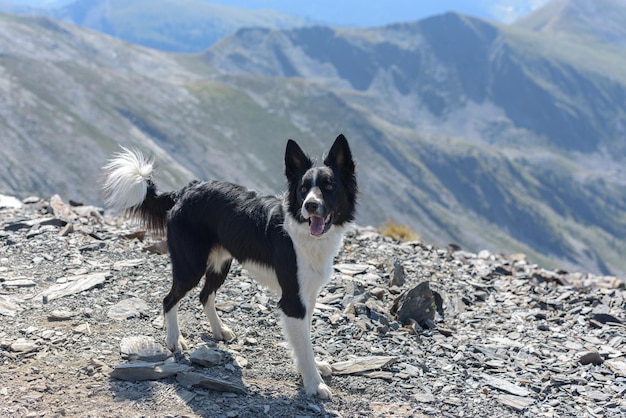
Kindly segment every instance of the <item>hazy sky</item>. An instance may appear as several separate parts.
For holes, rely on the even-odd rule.
[[[354,26],[373,26],[402,21],[411,21],[453,10],[468,14],[508,23],[525,14],[545,4],[549,0],[367,0],[320,0],[310,1],[286,0],[212,0],[213,2],[241,7],[275,9],[283,12],[307,17],[327,23]],[[70,3],[74,0],[4,0],[10,3],[42,7],[59,7]]]

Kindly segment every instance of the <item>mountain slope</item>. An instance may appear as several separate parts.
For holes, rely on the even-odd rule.
[[[586,42],[593,42],[602,45],[609,45],[626,48],[626,2],[622,0],[554,0],[534,12],[520,19],[514,23],[515,27],[521,28],[570,39]]]
[[[318,157],[339,132],[346,134],[356,153],[362,194],[358,218],[360,224],[377,224],[388,219],[411,225],[425,240],[445,244],[453,241],[469,249],[528,253],[535,262],[613,274],[625,272],[626,178],[624,174],[625,85],[622,56],[544,37],[539,33],[451,13],[423,21],[367,30],[344,30],[319,27],[288,30],[247,29],[217,43],[203,55],[167,54],[131,45],[109,37],[42,18],[1,17],[0,34],[3,104],[0,108],[0,127],[4,132],[0,154],[8,163],[0,168],[0,194],[59,194],[78,200],[99,201],[98,171],[118,143],[152,151],[162,164],[158,182],[166,190],[193,178],[219,178],[274,192],[282,190],[282,156],[286,139],[291,136]],[[596,60],[580,59],[578,53],[593,53]]]
[[[626,65],[624,58],[581,45],[574,46],[533,33],[451,13],[422,21],[368,30],[350,30],[319,27],[280,31],[260,29],[243,30],[211,47],[204,57],[223,73],[311,80],[334,91],[379,131],[378,150],[393,166],[393,184],[404,186],[400,196],[388,190],[391,198],[384,211],[411,225],[430,239],[451,239],[474,248],[478,245],[531,251],[570,263],[583,263],[587,268],[611,272],[620,254],[612,246],[626,235],[624,214],[626,209],[623,161],[626,156],[625,140],[626,80],[620,69]],[[591,63],[578,58],[579,54],[597,58]]]
[[[301,26],[308,23],[307,19],[268,10],[255,11],[211,3],[203,0],[78,0],[63,8],[49,12],[49,16],[108,34],[133,43],[165,51],[190,52],[202,51],[214,42],[239,28],[263,26],[282,28]]]

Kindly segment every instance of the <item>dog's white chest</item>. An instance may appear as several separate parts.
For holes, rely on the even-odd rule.
[[[249,272],[251,277],[261,284],[277,294],[277,296],[281,296],[281,288],[278,281],[276,273],[274,269],[258,263],[252,262],[246,262],[242,264],[245,269]]]

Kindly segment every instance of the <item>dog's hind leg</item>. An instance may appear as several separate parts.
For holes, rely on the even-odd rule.
[[[222,323],[217,313],[215,305],[216,291],[223,283],[227,276],[232,262],[228,260],[218,267],[211,263],[211,261],[205,276],[205,283],[200,295],[200,300],[203,306],[204,311],[209,321],[214,338],[217,340],[232,341],[236,336],[233,331]]]
[[[186,343],[180,332],[177,313],[181,299],[198,284],[207,267],[207,260],[210,246],[190,239],[189,235],[182,231],[178,230],[175,224],[169,223],[168,228],[168,244],[172,265],[172,286],[170,291],[163,300],[164,319],[166,330],[166,346],[173,351],[177,351],[188,348]]]

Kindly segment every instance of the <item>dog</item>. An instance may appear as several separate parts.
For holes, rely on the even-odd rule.
[[[215,306],[216,293],[226,278],[234,258],[259,282],[277,293],[285,337],[294,350],[295,363],[301,375],[306,394],[328,399],[332,393],[320,375],[329,376],[332,368],[326,363],[316,362],[310,335],[312,315],[320,288],[331,279],[333,268],[333,260],[342,244],[344,232],[354,220],[358,190],[353,157],[346,138],[339,134],[321,164],[317,167],[294,140],[287,141],[284,159],[284,172],[287,182],[287,191],[281,196],[263,195],[236,184],[220,181],[193,181],[178,191],[159,193],[154,181],[155,163],[138,152],[124,148],[112,158],[104,168],[105,178],[103,187],[106,203],[138,219],[148,228],[166,235],[172,268],[172,288],[163,300],[163,307],[167,347],[173,351],[186,349],[187,345],[180,333],[177,315],[180,300],[205,277],[200,299],[215,339],[229,341],[236,335],[219,319]]]

